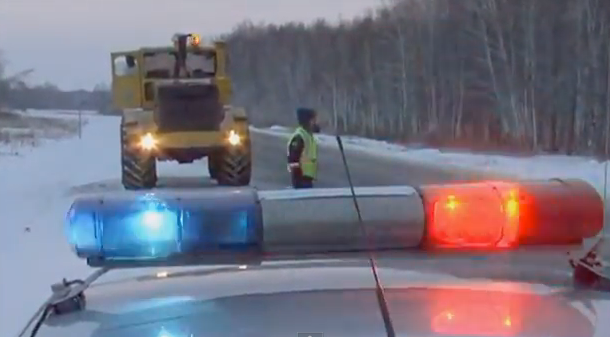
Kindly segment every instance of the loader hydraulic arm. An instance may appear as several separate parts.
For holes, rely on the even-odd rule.
[[[174,67],[174,78],[190,77],[189,73],[186,66],[187,52],[187,43],[188,39],[193,35],[191,34],[177,34],[174,36],[177,52],[176,57],[176,61]]]

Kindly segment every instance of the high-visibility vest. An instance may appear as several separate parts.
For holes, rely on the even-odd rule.
[[[303,175],[311,178],[315,179],[317,175],[317,144],[315,138],[312,133],[308,132],[302,127],[297,127],[288,142],[288,151],[293,140],[295,136],[300,136],[304,144],[304,148],[301,155],[300,160],[300,165]]]

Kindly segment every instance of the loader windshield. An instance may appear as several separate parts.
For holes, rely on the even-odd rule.
[[[131,55],[122,55],[114,59],[114,71],[117,76],[128,76],[137,74],[138,69],[138,65],[136,59]]]
[[[174,67],[176,62],[176,52],[166,51],[168,52],[162,52],[148,53],[144,54],[144,69],[146,78],[153,79],[171,78],[174,71]],[[191,51],[187,54],[186,65],[190,77],[201,78],[214,76],[215,72],[215,56],[213,52]]]

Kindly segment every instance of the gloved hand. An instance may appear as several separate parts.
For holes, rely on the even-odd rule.
[[[292,173],[294,170],[300,167],[300,164],[298,163],[289,163],[287,166],[287,168],[288,172]]]

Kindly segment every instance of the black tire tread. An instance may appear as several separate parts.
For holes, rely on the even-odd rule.
[[[249,144],[242,147],[234,149],[230,149],[223,152],[220,158],[218,158],[218,169],[216,178],[219,184],[225,186],[246,186],[250,184],[252,171],[251,149]]]
[[[124,126],[121,123],[121,163],[122,183],[125,189],[130,190],[134,190],[151,189],[155,187],[157,182],[156,163],[156,159],[151,156],[143,156],[135,152],[128,147],[127,134]]]

